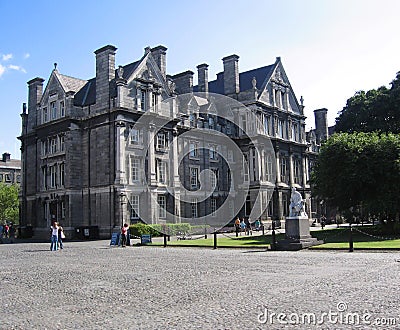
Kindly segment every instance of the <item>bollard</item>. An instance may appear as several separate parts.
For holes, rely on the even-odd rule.
[[[164,247],[167,247],[167,236],[168,235],[164,234]]]
[[[272,221],[272,241],[271,248],[272,250],[276,250],[276,240],[275,227],[275,223],[276,222]]]
[[[350,225],[349,241],[349,252],[353,252],[354,251],[353,244],[353,230],[350,222],[349,227]]]
[[[265,229],[263,224],[262,227],[262,236],[265,236]]]
[[[214,231],[214,245],[213,249],[217,249],[217,233],[218,232]]]
[[[206,240],[208,236],[207,235],[207,228],[205,228],[205,236],[204,234],[205,238]]]

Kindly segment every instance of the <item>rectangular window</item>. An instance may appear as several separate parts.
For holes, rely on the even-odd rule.
[[[21,175],[17,175],[16,177],[16,181],[17,183],[21,183]],[[2,181],[0,177],[0,183]]]
[[[265,158],[265,177],[266,181],[271,182],[272,182],[273,172],[273,166],[272,159],[271,155],[267,154]]]
[[[226,133],[227,135],[231,135],[232,134],[231,123],[227,122],[226,127]]]
[[[55,137],[51,138],[50,143],[51,144],[50,147],[51,151],[50,149],[51,154],[53,154],[57,152],[57,139],[58,138]]]
[[[52,188],[56,188],[57,184],[57,170],[56,165],[52,165],[54,166],[50,166],[50,187]]]
[[[139,195],[131,195],[130,202],[131,211],[130,214],[131,219],[138,219],[139,217]]]
[[[287,173],[288,169],[287,164],[287,158],[283,156],[281,156],[280,161],[280,166],[281,182],[286,182],[287,180]]]
[[[168,162],[157,159],[157,179],[159,183],[167,183],[167,163]]]
[[[210,145],[209,148],[209,156],[210,160],[217,160],[217,147],[214,145]]]
[[[164,150],[167,146],[166,134],[161,132],[157,134],[157,149],[160,150]]]
[[[10,173],[6,173],[8,174],[5,174],[5,181],[8,182],[12,182],[12,175]]]
[[[198,177],[199,169],[195,167],[190,167],[190,183],[191,189],[197,189],[198,187]]]
[[[213,117],[209,117],[208,120],[209,129],[214,129],[214,119]]]
[[[142,111],[146,111],[146,102],[147,94],[145,90],[140,90],[140,95],[141,109]]]
[[[270,128],[271,124],[271,120],[270,116],[266,116],[268,115],[264,116],[264,132],[266,135],[270,135],[271,130]]]
[[[300,184],[302,183],[301,176],[301,160],[299,159],[294,159],[294,179],[295,183]]]
[[[64,117],[65,115],[65,105],[64,101],[60,101],[60,117]]]
[[[166,196],[164,195],[158,195],[158,199],[157,197],[158,202],[159,218],[166,218]]]
[[[189,116],[190,124],[191,127],[195,127],[196,122],[195,120],[195,116],[194,114],[190,114]]]
[[[142,131],[138,129],[134,128],[131,128],[130,131],[130,144],[137,145],[142,144],[143,138]]]
[[[136,158],[132,157],[131,160],[131,182],[135,183],[140,181],[140,167],[141,163],[139,158]]]
[[[48,117],[48,110],[46,106],[44,109],[43,107],[43,118],[42,123],[44,123],[48,122],[49,118]]]
[[[217,203],[217,199],[215,198],[211,198],[211,215],[212,217],[216,217]]]
[[[245,153],[243,156],[243,172],[244,182],[248,182],[249,180],[249,166],[248,157]]]
[[[59,165],[60,173],[60,186],[62,186],[62,188],[65,184],[65,165],[66,164],[62,163]]]
[[[51,118],[52,120],[57,119],[57,111],[56,102],[54,101],[50,103],[51,114]]]
[[[284,122],[283,120],[279,120],[278,123],[278,137],[283,138],[284,138]]]
[[[210,188],[213,190],[217,190],[218,186],[218,169],[211,169],[210,174]]]
[[[191,214],[192,218],[197,218],[198,216],[198,202],[197,198],[192,198],[191,203]]]
[[[192,158],[197,158],[199,157],[198,152],[198,143],[196,142],[191,141],[189,144],[189,157]]]
[[[247,132],[247,124],[246,115],[241,115],[241,122],[242,126],[241,128],[243,132],[242,134],[245,134],[243,133]]]

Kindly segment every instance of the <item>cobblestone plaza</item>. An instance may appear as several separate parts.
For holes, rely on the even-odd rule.
[[[381,253],[369,252],[278,252],[244,249],[231,249],[139,247],[109,248],[109,241],[67,242],[63,251],[49,252],[50,243],[0,244],[0,296],[0,329],[279,329],[286,328],[311,329],[398,329],[400,325],[399,305],[400,289],[398,281],[400,255],[396,252]]]

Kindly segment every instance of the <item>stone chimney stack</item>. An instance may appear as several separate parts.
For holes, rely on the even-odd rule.
[[[96,57],[96,110],[110,109],[110,81],[115,78],[115,53],[117,48],[111,45],[107,45],[95,51]]]
[[[234,54],[223,58],[224,74],[224,91],[225,95],[228,95],[237,94],[240,92],[239,83],[239,71],[238,64],[239,56]]]
[[[198,91],[208,93],[208,65],[204,63],[197,66],[198,72]]]
[[[8,153],[3,153],[2,157],[2,161],[5,162],[10,161],[10,154]]]
[[[193,91],[193,78],[194,72],[193,72],[189,70],[184,72],[171,76],[172,79],[175,84],[176,88],[176,92],[179,94],[192,93]]]
[[[316,131],[317,143],[320,143],[324,141],[328,138],[328,130],[327,115],[327,111],[329,111],[325,108],[321,108],[321,109],[314,110],[315,123],[316,127]]]
[[[165,80],[166,78],[166,54],[167,48],[161,45],[160,45],[151,49],[152,56],[153,56],[164,78]]]
[[[36,122],[37,118],[37,107],[41,100],[43,92],[43,85],[44,79],[37,77],[27,82],[28,84],[28,111],[27,130],[28,132],[32,130],[34,126],[38,125],[37,124]]]

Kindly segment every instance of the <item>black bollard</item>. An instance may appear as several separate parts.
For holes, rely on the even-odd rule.
[[[262,225],[262,235],[265,236],[265,232],[264,225]]]
[[[217,233],[218,232],[214,231],[214,245],[213,249],[217,249]]]
[[[167,247],[167,236],[168,235],[164,234],[164,247]]]
[[[205,236],[204,234],[205,238],[206,240],[208,238],[207,233],[207,228],[205,228]]]
[[[351,225],[351,223],[348,225],[350,226],[349,241],[349,252],[353,252],[354,251],[353,244],[353,229]]]

